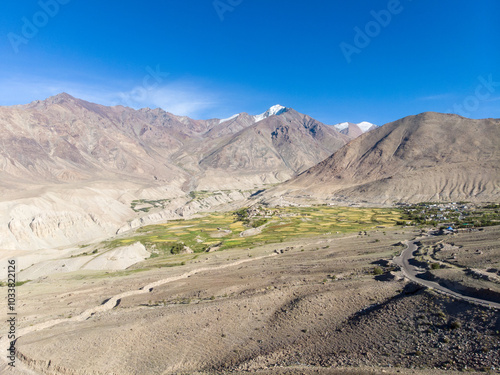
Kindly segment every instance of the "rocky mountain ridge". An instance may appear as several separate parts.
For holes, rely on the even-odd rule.
[[[280,183],[318,163],[352,139],[336,130],[290,108],[275,106],[259,116],[243,114],[224,122],[219,119],[197,120],[172,114],[161,109],[135,109],[119,106],[109,107],[85,101],[63,93],[45,100],[9,107],[0,107],[0,189],[2,196],[0,203],[0,249],[36,249],[63,246],[113,235],[118,231],[145,223],[184,217],[217,205],[245,199],[248,193],[269,184]],[[130,203],[137,199],[170,200],[163,209],[148,213],[134,211]],[[187,193],[198,190],[219,191],[220,199],[191,200]]]
[[[355,139],[322,162],[276,189],[275,195],[293,195],[302,194],[336,200],[362,201],[381,204],[391,204],[399,202],[446,201],[464,200],[483,201],[499,201],[500,194],[500,119],[473,120],[454,115],[427,112],[414,116],[406,117],[378,128]]]

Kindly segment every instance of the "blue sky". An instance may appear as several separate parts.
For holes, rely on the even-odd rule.
[[[38,1],[3,1],[0,5],[0,105],[22,104],[65,91],[77,97],[107,105],[121,104],[133,107],[160,107],[175,114],[201,118],[224,118],[238,112],[257,114],[278,103],[310,115],[325,123],[370,121],[379,125],[409,115],[426,111],[455,112],[473,118],[500,117],[500,2],[495,0],[470,1],[458,0],[362,0],[349,2],[337,0],[156,0],[146,1],[42,0]]]

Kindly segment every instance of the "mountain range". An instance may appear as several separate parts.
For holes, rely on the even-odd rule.
[[[88,102],[63,93],[42,101],[36,101],[26,105],[0,108],[1,143],[0,166],[3,188],[14,187],[16,182],[41,184],[114,178],[120,176],[133,180],[167,183],[187,190],[253,187],[261,184],[282,182],[323,160],[355,137],[351,133],[343,133],[293,109],[277,105],[260,115],[253,116],[243,113],[224,119],[196,120],[183,116],[177,116],[158,108],[136,110],[122,106],[108,107]]]
[[[498,201],[500,197],[500,119],[473,120],[454,115],[427,113],[407,117],[379,127],[369,123],[326,125],[291,108],[276,105],[259,115],[240,113],[225,119],[198,120],[172,114],[161,109],[136,109],[120,106],[110,107],[88,102],[63,93],[47,99],[27,104],[0,108],[0,249],[32,250],[58,247],[104,238],[145,224],[187,217],[202,211],[239,207],[257,201],[295,204],[294,199],[342,204],[377,204],[389,205],[400,202],[463,200],[480,201]],[[135,209],[137,202],[158,202],[144,211]]]
[[[333,126],[341,133],[355,138],[365,133],[378,127],[377,126],[368,122],[362,122],[357,124],[349,122],[344,122]]]
[[[322,162],[279,187],[275,195],[305,195],[340,201],[365,202],[381,204],[392,204],[400,202],[443,201],[498,201],[500,197],[500,119],[472,120],[456,115],[427,112],[414,116],[410,116],[385,125],[360,136]]]
[[[25,250],[68,246],[76,242],[95,240],[148,223],[188,216],[218,205],[244,200],[251,192],[270,184],[280,183],[315,165],[349,142],[353,137],[290,108],[275,105],[260,115],[239,114],[227,119],[196,120],[172,114],[161,109],[136,109],[120,106],[110,107],[88,102],[63,93],[44,100],[22,105],[0,108],[0,249],[16,249]],[[133,209],[132,201],[155,200],[162,202],[160,206],[147,213]],[[191,199],[190,192],[207,190],[219,192],[205,199]]]

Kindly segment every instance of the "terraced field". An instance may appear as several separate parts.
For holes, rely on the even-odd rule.
[[[401,219],[401,212],[395,209],[373,208],[358,208],[323,206],[311,207],[281,207],[269,209],[263,207],[259,207],[256,214],[249,218],[243,219],[234,212],[216,212],[203,217],[186,220],[176,220],[163,224],[146,226],[138,229],[132,236],[107,241],[103,244],[107,249],[126,245],[138,241],[145,245],[147,249],[157,256],[169,255],[173,245],[181,242],[196,252],[203,252],[214,246],[221,250],[233,248],[251,248],[265,244],[278,243],[297,238],[312,237],[324,234],[340,234],[368,230],[378,226],[389,227],[395,226],[397,221]],[[252,232],[247,230],[254,228],[256,223],[264,223]]]

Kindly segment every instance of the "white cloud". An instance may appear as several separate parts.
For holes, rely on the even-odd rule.
[[[206,113],[216,111],[220,106],[220,94],[208,91],[204,88],[188,82],[177,82],[158,86],[153,88],[148,88],[145,86],[137,86],[130,90],[126,91],[117,92],[112,104],[119,104],[129,106],[134,108],[151,107],[159,107],[167,111],[177,115],[183,115],[191,117],[199,117]]]
[[[125,105],[136,109],[147,107],[154,108],[158,107],[177,115],[183,115],[195,118],[201,118],[218,117],[222,112],[226,112],[227,101],[223,97],[229,97],[230,93],[223,94],[215,89],[209,89],[203,85],[185,80],[171,81],[164,80],[160,83],[145,85],[142,81],[140,85],[131,85],[127,88],[122,82],[114,82],[107,86],[97,83],[89,83],[53,80],[44,78],[24,76],[20,77],[0,78],[0,105],[7,105],[24,104],[36,100],[41,100],[62,92],[66,92],[78,98],[104,105]]]

